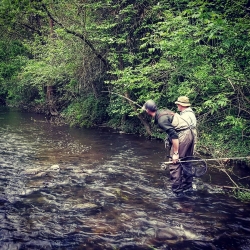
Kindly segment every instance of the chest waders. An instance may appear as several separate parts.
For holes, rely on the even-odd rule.
[[[159,115],[158,120],[161,116],[168,115],[172,116],[172,120],[171,124],[177,132],[179,139],[179,154],[180,158],[193,155],[195,140],[195,135],[192,128],[187,121],[178,114],[167,111]],[[187,163],[184,168],[180,162],[175,164],[171,164],[169,167],[172,186],[172,191],[177,195],[188,189],[192,188],[193,177],[190,173],[191,164]],[[172,157],[172,143],[168,138],[170,151]],[[165,144],[166,142],[168,140],[165,140]],[[183,170],[186,169],[187,171]]]

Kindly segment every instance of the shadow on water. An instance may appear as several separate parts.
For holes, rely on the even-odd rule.
[[[210,192],[206,189],[201,188],[209,181],[206,176],[196,180],[197,191],[191,197],[177,198],[171,193],[168,175],[167,171],[160,170],[160,165],[164,158],[164,150],[162,142],[149,140],[133,135],[118,134],[109,129],[78,129],[65,126],[57,126],[46,122],[43,116],[27,114],[10,111],[0,111],[0,189],[1,193],[0,202],[0,215],[1,219],[0,240],[1,249],[137,249],[240,249],[245,250],[250,248],[250,211],[249,204],[242,203],[219,192]]]

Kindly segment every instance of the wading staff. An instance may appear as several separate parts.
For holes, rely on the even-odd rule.
[[[142,108],[142,106],[132,100],[127,97],[122,95],[115,92],[109,91],[103,91],[101,92],[106,92],[117,95],[131,102],[141,108]]]

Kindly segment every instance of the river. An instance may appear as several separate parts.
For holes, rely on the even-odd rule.
[[[96,250],[103,249],[118,250],[136,249],[140,250],[159,249],[183,250],[196,249],[227,250],[250,249],[250,208],[249,203],[240,202],[233,197],[218,191],[207,188],[215,182],[222,183],[228,183],[227,177],[223,173],[210,170],[202,177],[195,180],[196,191],[194,195],[189,197],[176,198],[171,191],[168,172],[160,169],[161,164],[165,159],[163,142],[156,140],[150,140],[134,135],[129,135],[118,133],[106,128],[92,129],[82,129],[50,123],[41,115],[24,113],[2,109],[0,115],[0,216],[1,220],[0,239],[0,249],[61,249],[70,250],[77,249]]]

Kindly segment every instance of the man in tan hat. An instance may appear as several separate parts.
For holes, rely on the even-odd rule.
[[[190,126],[195,128],[197,124],[197,122],[196,117],[193,111],[190,106],[191,106],[190,101],[189,103],[189,98],[185,96],[180,96],[176,102],[174,103],[177,104],[178,109],[181,113],[179,114],[181,115],[183,119],[187,120]]]
[[[180,96],[175,103],[176,105],[177,103],[178,110],[180,113],[181,118],[186,122],[189,126],[187,130],[180,131],[179,136],[182,137],[184,133],[185,136],[186,134],[191,132],[192,138],[188,138],[191,139],[191,140],[189,144],[189,148],[188,149],[183,151],[181,156],[179,157],[191,156],[194,154],[195,146],[196,148],[197,138],[197,132],[196,128],[197,124],[197,120],[193,110],[192,110],[190,102],[188,97],[184,96]],[[178,179],[180,174],[182,179],[182,187],[184,192],[188,190],[191,190],[192,188],[193,177],[187,176],[182,170],[181,174],[177,168],[176,170],[176,166],[172,165],[170,168],[171,176],[177,177]],[[190,167],[187,162],[186,167],[186,168]]]
[[[181,165],[182,164],[178,164],[178,159],[184,157],[193,155],[195,138],[192,130],[195,129],[196,123],[196,119],[194,115],[193,111],[187,111],[190,106],[189,99],[186,97],[179,97],[176,103],[181,114],[175,113],[167,109],[165,110],[158,110],[156,105],[153,100],[149,100],[144,104],[143,108],[148,114],[154,118],[156,124],[168,134],[168,140],[171,148],[170,155],[174,164],[171,164],[169,168],[172,186],[172,191],[178,196],[182,196],[184,191],[192,188],[192,178],[186,177],[183,172]]]

